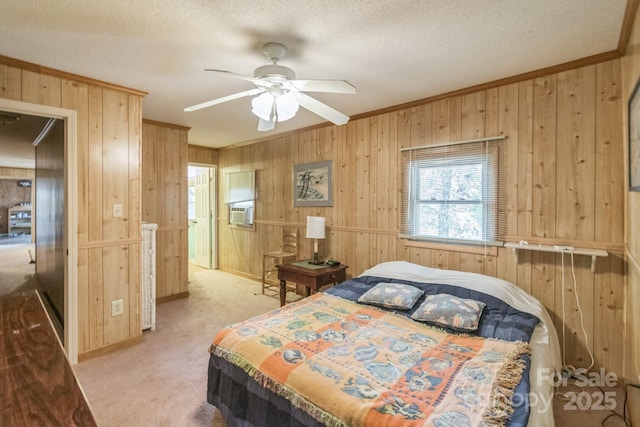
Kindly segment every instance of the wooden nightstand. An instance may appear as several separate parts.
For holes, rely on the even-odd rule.
[[[280,303],[283,307],[286,302],[286,282],[289,281],[301,284],[307,287],[307,296],[310,290],[314,294],[322,287],[326,285],[339,283],[346,280],[346,269],[349,267],[345,265],[333,266],[324,265],[318,266],[307,264],[307,261],[299,261],[294,263],[276,265],[280,282]]]

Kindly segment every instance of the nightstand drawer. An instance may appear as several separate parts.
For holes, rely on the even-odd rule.
[[[346,272],[344,268],[341,270],[338,266],[338,271],[329,271],[325,273],[318,276],[315,284],[319,287],[334,283],[340,283],[346,279]]]

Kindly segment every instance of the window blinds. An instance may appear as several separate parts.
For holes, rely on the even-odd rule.
[[[401,149],[402,192],[401,197],[400,238],[462,244],[499,244],[506,233],[508,169],[507,164],[508,158],[507,145],[503,136],[417,147]]]
[[[229,204],[254,200],[255,198],[255,173],[254,169],[249,171],[226,173],[226,182],[225,203]]]

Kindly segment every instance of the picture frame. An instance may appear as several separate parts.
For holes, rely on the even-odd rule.
[[[628,155],[629,181],[629,191],[640,191],[640,93],[640,80],[639,78],[629,98],[628,107],[628,142],[629,146]]]
[[[332,175],[332,160],[293,165],[293,196],[294,206],[333,206]]]

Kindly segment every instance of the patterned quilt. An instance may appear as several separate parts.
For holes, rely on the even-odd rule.
[[[263,386],[284,397],[319,421],[329,426],[448,426],[503,425],[512,411],[510,401],[514,389],[520,380],[524,366],[518,357],[529,350],[527,344],[449,333],[370,306],[365,306],[327,294],[320,293],[261,316],[231,326],[219,332],[210,348],[210,352],[238,366]]]

